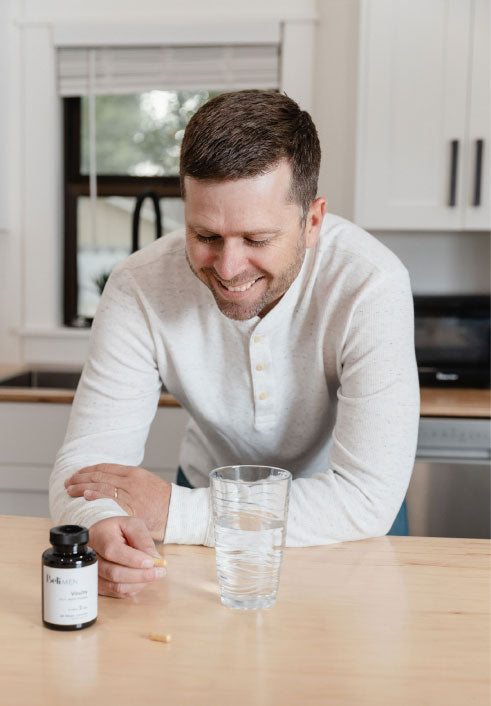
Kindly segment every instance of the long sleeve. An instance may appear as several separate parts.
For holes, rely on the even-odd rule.
[[[53,519],[58,523],[77,523],[89,527],[96,522],[107,517],[126,514],[116,502],[107,498],[89,502],[81,498],[70,498],[63,485],[65,479],[82,467],[104,462],[138,466],[143,458],[145,444],[150,426],[156,412],[161,385],[154,352],[155,348],[150,325],[141,299],[130,274],[116,267],[106,286],[93,324],[89,354],[74,400],[66,436],[57,457],[50,479],[50,509]]]
[[[340,324],[344,330],[337,352],[340,383],[337,393],[337,411],[326,469],[309,477],[297,477],[292,481],[286,544],[290,546],[323,545],[384,535],[389,530],[402,503],[411,477],[416,447],[419,416],[419,390],[414,348],[413,302],[407,272],[398,265],[396,275],[377,278],[375,283],[365,282],[355,296],[351,314],[345,319],[346,310],[340,309]],[[173,542],[213,544],[209,488],[194,490],[175,487],[165,541]],[[296,430],[289,435],[304,445],[311,423],[301,411],[316,404],[310,397],[296,400]],[[281,443],[285,446],[286,438],[281,442],[273,428],[271,432],[271,447],[276,449],[271,461],[275,465],[281,465]],[[332,337],[337,322],[331,319],[325,335]],[[269,456],[258,456],[254,462],[267,464]],[[235,462],[243,462],[251,452],[245,450]],[[219,460],[222,465],[231,461],[229,456]],[[290,468],[287,461],[282,467]]]
[[[419,390],[414,348],[414,328],[413,305],[408,275],[401,268],[395,276],[386,278],[374,286],[368,286],[354,308],[351,319],[347,323],[345,340],[340,355],[341,377],[338,393],[338,405],[329,458],[329,469],[310,478],[299,478],[292,483],[287,542],[289,546],[316,545],[383,535],[388,532],[403,501],[411,476],[416,449],[419,415]]]
[[[89,356],[75,398],[67,433],[50,480],[50,502],[53,519],[60,522],[77,522],[89,526],[102,518],[125,513],[113,500],[70,499],[62,482],[79,468],[102,462],[139,465],[143,459],[145,443],[157,406],[162,381],[191,416],[180,453],[180,464],[195,489],[173,486],[164,541],[213,545],[213,530],[208,473],[215,467],[243,463],[280,466],[293,472],[287,536],[289,546],[319,545],[383,535],[389,530],[406,493],[414,463],[419,417],[419,392],[414,348],[413,305],[408,274],[397,258],[367,233],[336,217],[326,217],[321,244],[308,251],[300,274],[276,306],[265,317],[244,321],[230,320],[218,310],[208,289],[193,275],[185,259],[184,232],[166,236],[133,255],[113,273],[106,286],[93,327]]]

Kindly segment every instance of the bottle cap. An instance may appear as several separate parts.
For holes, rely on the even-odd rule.
[[[89,533],[87,528],[76,525],[63,525],[55,527],[50,530],[50,544],[57,546],[70,546],[78,544],[87,544],[89,540]]]

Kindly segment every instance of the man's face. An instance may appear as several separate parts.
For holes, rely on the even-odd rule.
[[[243,320],[264,315],[273,308],[290,286],[300,271],[307,247],[311,247],[317,240],[325,205],[325,199],[317,199],[310,209],[305,227],[301,222],[301,210],[298,204],[288,203],[291,174],[290,165],[285,160],[268,173],[254,177],[226,181],[198,180],[185,176],[186,257],[193,273],[210,289],[221,312],[231,319]]]

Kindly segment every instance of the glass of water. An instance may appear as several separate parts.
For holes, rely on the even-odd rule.
[[[267,466],[237,465],[218,468],[210,472],[218,580],[223,604],[236,609],[262,609],[274,604],[278,590],[280,571],[285,543],[288,507],[292,473],[283,469]]]

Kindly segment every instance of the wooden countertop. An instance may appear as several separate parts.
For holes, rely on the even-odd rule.
[[[486,418],[491,417],[491,390],[487,389],[460,389],[438,388],[421,388],[421,416],[477,417]]]
[[[480,418],[491,418],[491,390],[485,389],[421,388],[421,416],[475,417]],[[31,402],[43,402],[71,404],[74,396],[73,390],[48,389],[0,388],[0,401]],[[20,372],[25,369],[17,365],[0,365],[0,379]],[[179,405],[172,395],[165,393],[160,396],[159,406],[179,407]]]
[[[0,402],[37,402],[61,404],[72,404],[75,392],[74,390],[61,389],[12,387],[6,388],[0,387]],[[20,373],[28,369],[26,366],[0,364],[0,379]],[[175,400],[173,396],[167,393],[160,394],[159,406],[180,407],[179,403]]]
[[[261,612],[239,612],[222,606],[218,597],[214,550],[205,547],[168,545],[161,548],[168,561],[168,576],[131,599],[99,598],[99,618],[94,626],[74,633],[49,631],[41,623],[40,558],[48,543],[49,519],[0,516],[0,623],[2,630],[0,666],[1,702],[18,706],[51,706],[64,703],[97,706],[174,705],[295,706],[329,704],[356,706],[444,704],[448,706],[489,703],[489,560],[490,540],[389,537],[318,547],[286,550],[276,606]],[[170,644],[151,642],[146,636],[155,630],[173,635]]]

